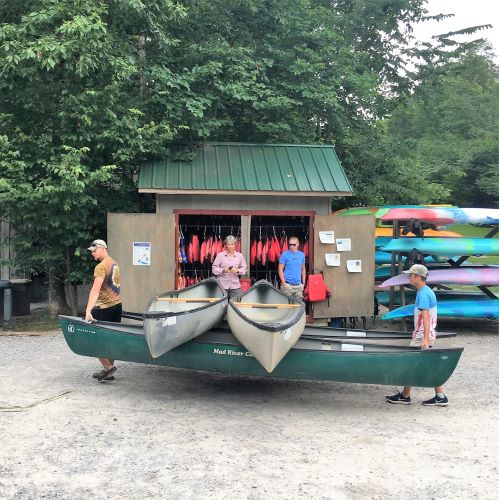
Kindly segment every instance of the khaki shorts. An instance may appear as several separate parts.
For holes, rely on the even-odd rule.
[[[304,288],[303,284],[299,285],[293,285],[285,283],[287,284],[283,287],[282,285],[280,289],[290,297],[293,297],[303,299],[303,292]]]
[[[421,347],[423,339],[424,338],[413,338],[410,343],[410,347]],[[435,338],[430,338],[429,341],[429,347],[433,347],[433,346],[435,342]]]

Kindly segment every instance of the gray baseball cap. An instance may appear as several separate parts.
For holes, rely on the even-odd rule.
[[[428,270],[424,265],[418,264],[413,264],[410,269],[406,271],[403,271],[404,274],[414,274],[422,277],[426,277],[427,276],[429,271]]]
[[[89,252],[90,251],[93,251],[97,248],[103,248],[107,249],[107,245],[105,241],[100,239],[97,239],[92,242],[90,247],[88,247]]]

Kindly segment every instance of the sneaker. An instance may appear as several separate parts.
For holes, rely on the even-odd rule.
[[[93,378],[94,378],[98,379],[100,376],[104,374],[105,370],[104,369],[98,372],[93,373]],[[104,380],[106,380],[111,381],[115,379],[113,375],[108,376],[103,379]]]
[[[411,399],[409,395],[409,397],[405,397],[402,392],[396,392],[398,393],[392,396],[386,396],[386,401],[393,404],[403,404],[407,405],[411,404]]]
[[[444,394],[444,398],[439,398],[436,394],[434,397],[421,403],[425,406],[447,406],[449,402],[447,397]]]
[[[100,382],[104,380],[109,380],[109,377],[118,369],[114,366],[107,370],[102,370],[97,378],[98,381]]]

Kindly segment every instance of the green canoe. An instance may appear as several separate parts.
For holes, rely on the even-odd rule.
[[[75,354],[93,357],[105,357],[118,360],[198,370],[272,378],[333,381],[371,384],[402,385],[425,387],[436,387],[444,384],[452,374],[462,353],[462,348],[431,349],[423,350],[405,347],[363,345],[359,342],[347,342],[328,339],[299,340],[270,375],[228,330],[212,330],[156,358],[152,358],[148,349],[142,326],[101,322],[89,323],[77,317],[59,316],[66,343]]]

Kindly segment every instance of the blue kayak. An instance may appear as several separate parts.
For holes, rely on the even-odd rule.
[[[490,299],[489,301],[481,300],[477,301],[473,300],[456,300],[442,301],[437,303],[438,317],[451,317],[476,318],[497,319],[499,316],[499,300]],[[414,304],[410,304],[393,310],[381,317],[384,320],[390,320],[414,315]]]
[[[471,255],[499,255],[499,239],[495,238],[433,238],[403,238],[393,239],[386,245],[380,249],[385,252],[396,252],[409,253],[415,248],[421,253],[432,255],[447,256],[451,256],[460,255],[464,256]]]
[[[481,291],[446,290],[434,290],[439,305],[443,301],[490,301],[491,299]],[[376,292],[375,296],[380,304],[387,306],[389,305],[390,295],[390,291],[385,291],[381,292]],[[405,303],[414,302],[416,294],[415,290],[405,289]],[[396,291],[395,290],[394,295],[395,304],[400,305],[400,292]],[[499,299],[499,294],[495,296]]]

